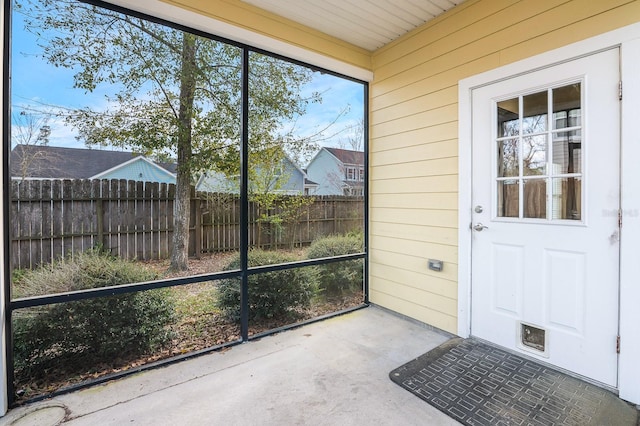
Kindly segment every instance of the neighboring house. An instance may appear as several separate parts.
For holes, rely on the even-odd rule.
[[[308,177],[318,184],[314,190],[313,194],[320,195],[339,195],[362,196],[363,194],[365,176],[364,155],[363,151],[357,151],[326,147],[322,147],[310,162],[306,170]]]
[[[310,193],[309,188],[314,188],[314,183],[309,181],[305,172],[301,169],[289,158],[285,156],[280,164],[270,169],[266,169],[263,167],[257,167],[249,173],[249,186],[251,190],[260,193],[278,193],[290,195],[306,194]],[[196,191],[214,192],[239,193],[240,184],[238,175],[232,176],[228,176],[221,172],[217,172],[213,171],[202,174],[196,184]]]
[[[305,178],[304,183],[304,195],[311,195],[316,194],[317,190],[319,186],[317,183],[307,178]]]
[[[121,179],[165,183],[176,183],[176,165],[168,163],[156,163],[140,155],[131,152],[32,145],[18,145],[11,151],[10,166],[12,179]]]

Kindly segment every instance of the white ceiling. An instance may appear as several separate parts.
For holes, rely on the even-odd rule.
[[[466,0],[241,0],[247,3],[305,25],[370,51],[376,50],[381,47]]]

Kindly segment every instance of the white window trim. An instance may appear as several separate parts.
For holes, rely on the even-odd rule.
[[[357,168],[353,166],[346,166],[345,177],[345,181],[350,182],[357,181]]]
[[[613,31],[467,78],[459,82],[459,170],[458,305],[458,336],[469,337],[471,330],[471,231],[472,210],[471,175],[472,170],[471,141],[471,95],[473,89],[601,51],[619,46],[624,95],[621,107],[621,206],[623,213],[623,235],[620,254],[620,322],[621,350],[618,362],[618,389],[620,397],[635,404],[640,404],[640,365],[637,361],[640,357],[640,339],[637,332],[637,326],[640,322],[640,310],[636,307],[640,299],[640,288],[637,284],[637,278],[640,274],[640,263],[636,258],[640,248],[640,200],[633,190],[640,178],[640,171],[635,163],[640,156],[640,142],[634,127],[640,107],[640,80],[637,76],[637,71],[640,67],[640,22]]]

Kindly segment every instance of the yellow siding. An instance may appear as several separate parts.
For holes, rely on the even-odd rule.
[[[388,251],[407,255],[411,256],[416,255],[424,256],[425,259],[438,259],[450,263],[457,263],[457,247],[445,245],[428,241],[415,239],[415,237],[409,238],[403,238],[396,236],[385,237],[377,235],[377,230],[372,230],[370,237],[371,248],[380,247]],[[404,265],[398,265],[400,268]]]
[[[421,305],[413,300],[409,300],[399,297],[394,294],[385,293],[384,288],[388,288],[388,291],[395,292],[394,286],[398,283],[390,283],[378,278],[376,281],[380,283],[380,287],[384,287],[383,289],[374,288],[370,290],[370,297],[376,303],[389,309],[403,314],[407,312],[411,313],[410,317],[417,318],[423,322],[434,326],[444,330],[455,330],[457,326],[456,318],[452,316],[427,306]],[[423,296],[418,293],[417,297]]]
[[[457,240],[457,229],[453,228],[449,228],[428,226],[422,226],[407,224],[403,224],[380,222],[376,228],[376,235],[381,236],[402,238],[405,239],[414,239],[420,241],[429,239],[431,242],[447,245],[455,247]],[[422,269],[417,271],[422,271]]]
[[[371,69],[371,55],[369,51],[352,45],[290,20],[278,16],[238,0],[162,0],[168,3],[235,26],[296,46],[366,69]]]
[[[370,146],[370,152],[376,153],[382,151],[390,151],[404,147],[408,147],[442,141],[446,139],[455,139],[458,135],[457,121],[454,120],[446,123],[421,123],[424,127],[418,128],[402,133],[393,134],[386,137],[375,137],[377,143],[373,146]],[[454,148],[457,150],[457,146]]]
[[[405,164],[379,165],[371,164],[371,173],[374,180],[383,179],[390,179],[409,178],[419,176],[431,176],[455,173],[457,165],[457,157],[451,157],[449,158],[439,158],[431,160],[421,161],[414,161],[410,157]]]
[[[422,209],[378,208],[372,208],[370,211],[370,222],[372,226],[372,233],[378,232],[375,226],[378,223],[383,222],[425,226],[425,224],[435,227],[442,227],[457,228],[457,219],[456,212],[452,211],[431,209]],[[370,245],[371,249],[383,246]],[[414,254],[424,256],[423,252]],[[388,249],[388,247],[383,248]]]
[[[399,148],[392,150],[371,153],[371,161],[380,166],[385,165],[405,163],[407,158],[411,158],[415,161],[420,161],[439,158],[453,157],[457,156],[457,147],[451,143],[451,140],[436,141],[432,143],[424,143],[420,145]]]
[[[456,298],[448,297],[439,294],[426,291],[422,288],[405,285],[400,287],[396,284],[402,280],[415,280],[420,278],[419,274],[405,273],[400,276],[396,275],[403,270],[378,271],[379,268],[374,268],[371,272],[371,276],[377,276],[378,273],[387,277],[379,277],[382,284],[376,288],[376,291],[386,294],[395,296],[406,301],[414,301],[425,300],[425,296],[431,299],[430,306],[425,306],[425,308],[438,312],[445,316],[452,310],[456,311]],[[455,288],[455,285],[449,287],[445,285],[442,289],[451,288]]]
[[[453,193],[457,191],[458,185],[458,180],[456,175],[442,175],[440,176],[430,176],[406,178],[402,180],[402,185],[398,185],[392,180],[378,180],[370,182],[370,192],[373,194],[393,194],[412,193],[428,191],[433,192],[448,192]]]
[[[437,272],[424,269],[425,261],[422,256],[406,256],[382,250],[372,250],[370,256],[375,266],[375,275],[393,281],[399,281],[399,276],[398,271],[405,271],[409,274],[413,274],[411,278],[417,283],[414,287],[421,288],[425,291],[438,294],[452,299],[456,299],[456,282],[458,278],[458,270],[455,268],[446,268],[441,272]],[[402,262],[404,269],[398,267]],[[429,277],[429,281],[425,281],[424,277]],[[425,272],[414,272],[420,270]]]
[[[428,107],[432,105],[447,105],[456,103],[458,98],[457,87],[452,86],[418,98],[409,100],[397,105],[393,108],[388,108],[384,110],[379,110],[371,113],[371,120],[377,123],[383,123],[403,117],[411,116],[418,111],[423,111]]]
[[[457,186],[458,182],[457,93],[459,80],[552,49],[640,21],[640,0],[469,0],[373,54],[374,81],[371,85],[370,212],[371,255],[370,292],[371,301],[450,332],[457,332]],[[439,273],[427,270],[428,258],[445,260],[444,272]]]

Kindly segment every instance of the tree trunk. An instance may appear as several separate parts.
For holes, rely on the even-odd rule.
[[[183,37],[182,48],[180,86],[180,99],[178,118],[177,158],[176,197],[174,203],[174,223],[170,270],[186,270],[188,265],[189,228],[190,210],[191,178],[192,136],[192,123],[196,83],[196,47],[195,36],[184,32]]]

